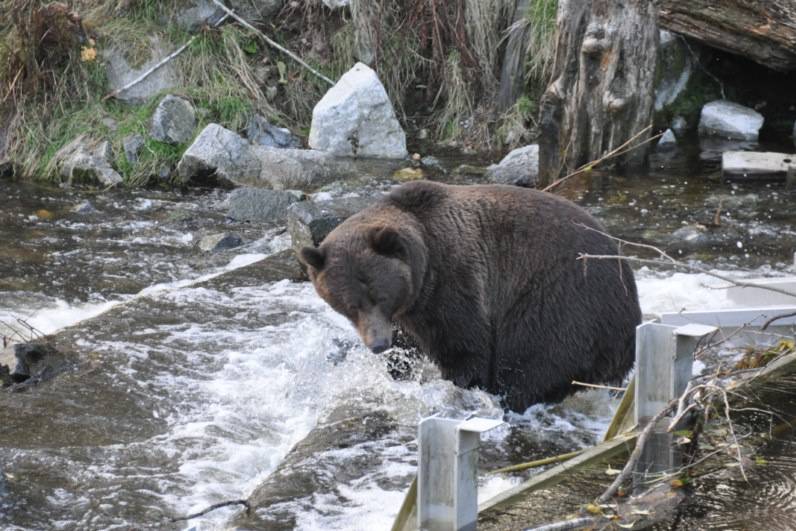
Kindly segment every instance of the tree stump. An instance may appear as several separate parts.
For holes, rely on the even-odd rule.
[[[660,4],[660,20],[662,27],[695,39],[710,46],[749,58],[766,67],[783,72],[796,70],[796,2],[792,0],[691,0],[687,2],[680,0],[662,0]]]
[[[562,174],[597,159],[626,142],[650,124],[653,110],[655,74],[659,39],[657,3],[646,0],[560,0],[557,16],[557,39],[551,84],[542,98],[540,114],[540,186],[545,186]],[[646,156],[646,145],[628,152],[615,160],[625,168],[636,168],[644,164]],[[648,133],[640,136],[633,142],[638,145],[648,138]]]

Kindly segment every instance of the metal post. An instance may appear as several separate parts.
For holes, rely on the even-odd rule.
[[[477,470],[480,435],[503,424],[502,420],[474,418],[465,421],[433,417],[422,420],[419,426],[418,505],[418,528],[425,531],[475,530],[477,517]]]
[[[635,413],[636,421],[640,428],[644,426],[673,400],[682,395],[692,375],[693,359],[694,351],[701,339],[717,330],[714,326],[691,324],[679,327],[656,323],[645,323],[637,327],[636,344],[636,360]],[[672,436],[667,430],[669,421],[665,417],[654,430],[644,449],[636,473],[640,474],[666,472],[676,467],[680,457],[673,451]]]

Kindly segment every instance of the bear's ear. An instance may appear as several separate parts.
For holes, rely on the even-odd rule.
[[[400,236],[396,230],[390,227],[379,227],[373,229],[370,234],[370,242],[371,246],[376,253],[386,256],[399,256],[403,255],[404,249]]]
[[[323,269],[325,262],[325,255],[320,249],[313,247],[303,247],[300,252],[299,255],[300,260],[306,265],[310,266],[319,271]]]

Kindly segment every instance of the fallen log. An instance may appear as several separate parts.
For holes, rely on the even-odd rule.
[[[749,58],[762,65],[775,70],[785,72],[796,70],[796,3],[792,0],[691,0],[687,2],[680,0],[661,0],[659,16],[661,27],[685,35],[710,46]]]

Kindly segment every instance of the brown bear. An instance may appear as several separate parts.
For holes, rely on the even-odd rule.
[[[619,381],[633,365],[635,329],[641,317],[633,271],[622,260],[577,260],[579,253],[615,255],[618,247],[611,239],[586,227],[603,231],[602,226],[576,204],[552,194],[513,186],[491,185],[456,186],[420,181],[394,188],[383,200],[344,221],[325,238],[319,248],[305,247],[299,253],[320,296],[353,323],[366,346],[378,353],[391,347],[393,321],[400,325],[439,366],[444,377],[463,387],[476,386],[504,397],[506,406],[518,412],[539,401],[559,401],[574,390],[572,380],[596,383]]]

